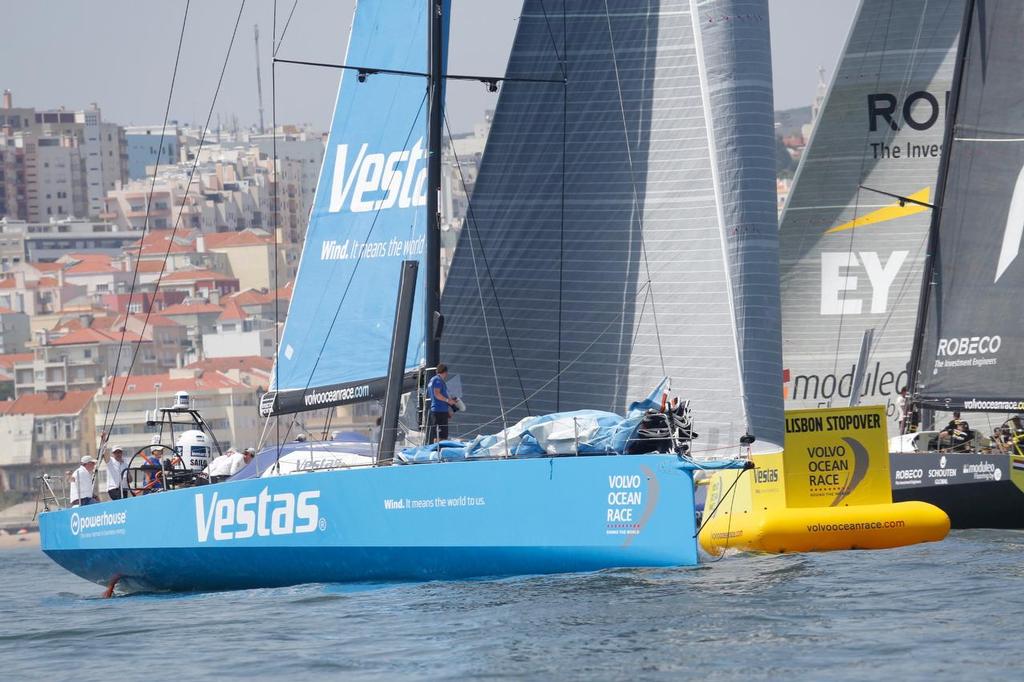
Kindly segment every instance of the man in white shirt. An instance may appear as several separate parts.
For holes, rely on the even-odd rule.
[[[208,466],[208,474],[211,483],[219,483],[224,481],[232,475],[231,469],[234,456],[239,454],[232,448],[213,459]]]
[[[106,464],[107,486],[107,494],[111,500],[118,500],[128,498],[127,482],[124,476],[124,472],[127,468],[127,463],[123,459],[123,448],[117,446],[112,449],[107,458]]]
[[[69,497],[71,506],[83,506],[99,502],[94,492],[94,473],[96,462],[95,458],[88,455],[81,457],[81,466],[74,471],[71,476]]]
[[[246,448],[243,452],[239,453],[238,452],[234,453],[231,459],[231,464],[229,472],[229,476],[233,476],[243,469],[252,459],[255,454],[254,448]]]

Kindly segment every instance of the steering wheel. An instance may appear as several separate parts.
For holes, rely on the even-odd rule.
[[[186,470],[173,447],[160,444],[143,446],[133,455],[123,473],[128,491],[133,497],[163,490],[171,486],[175,474]],[[162,457],[163,451],[167,451],[169,459]],[[159,454],[150,454],[159,449]]]

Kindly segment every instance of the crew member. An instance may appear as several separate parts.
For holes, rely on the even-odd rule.
[[[939,435],[940,439],[940,446],[943,441],[955,449],[965,445],[969,441],[971,432],[968,423],[960,418],[960,412],[956,411],[952,414],[953,418]]]
[[[127,468],[127,464],[123,459],[123,448],[119,446],[115,446],[108,455],[106,460],[107,490],[107,494],[110,500],[119,500],[127,497],[127,482],[125,478],[124,473]]]
[[[444,363],[438,363],[435,376],[431,378],[427,387],[431,405],[428,421],[427,442],[434,443],[448,439],[449,435],[448,426],[449,419],[454,413],[452,408],[457,402],[449,396],[447,385],[448,369]]]
[[[94,475],[96,459],[87,455],[81,458],[81,466],[74,471],[71,475],[69,500],[72,506],[83,506],[99,502],[94,492],[94,486],[95,482]]]
[[[1016,415],[1009,420],[1006,426],[1006,437],[1013,453],[1024,456],[1024,424],[1020,415]]]
[[[237,454],[233,448],[229,448],[226,452],[220,454],[210,462],[207,468],[210,482],[213,483],[219,483],[229,478],[231,474],[230,470],[233,455]]]
[[[143,494],[157,491],[162,489],[163,469],[164,467],[159,454],[163,449],[155,436],[148,452],[143,452],[144,463],[141,467],[145,472],[145,483],[142,490]]]
[[[233,476],[242,470],[255,456],[255,450],[250,447],[245,449],[241,452],[234,452],[230,460],[229,471],[229,477]]]
[[[896,403],[898,418],[898,425],[899,433],[902,435],[907,433],[907,421],[908,413],[907,388],[903,387],[900,391],[898,397],[897,395]]]

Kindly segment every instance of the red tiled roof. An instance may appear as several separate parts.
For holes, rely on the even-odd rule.
[[[14,313],[17,311],[12,310],[12,309],[0,306],[0,315],[5,314]]]
[[[150,261],[146,260],[142,260],[137,263],[137,268],[139,273],[159,273],[164,267],[164,262],[161,260],[156,260]]]
[[[216,313],[220,314],[224,309],[220,306],[208,303],[182,303],[173,305],[160,311],[160,315],[167,317],[175,315],[188,315],[210,313]]]
[[[267,233],[250,229],[240,231],[203,234],[206,249],[212,249],[266,245],[273,244],[273,238]]]
[[[234,369],[249,370],[256,370],[269,373],[273,367],[273,359],[259,356],[233,356],[231,357],[213,358],[197,361],[187,365],[187,368],[223,372]]]
[[[85,328],[72,331],[60,338],[50,341],[48,345],[57,346],[98,343],[111,343],[121,342],[122,332],[118,331],[105,331],[89,328]],[[139,335],[129,331],[122,334],[125,342],[145,341]]]
[[[157,375],[141,375],[129,377],[119,376],[111,378],[103,389],[103,395],[110,395],[120,392],[127,382],[127,391],[138,394],[155,393],[158,389],[163,396],[178,391],[185,391],[194,392],[213,389],[246,387],[242,384],[231,379],[218,371],[203,371],[199,377],[172,379],[169,373]],[[160,384],[160,388],[156,389],[156,384]]]
[[[118,318],[106,315],[100,315],[93,318],[88,328],[99,330],[108,330],[113,327]],[[69,332],[81,329],[86,328],[78,317],[74,317],[62,321],[53,327],[53,331],[65,331]]]
[[[15,400],[0,403],[0,413],[5,414],[58,415],[73,415],[81,413],[95,395],[95,391],[67,391],[61,399],[53,399],[46,393],[25,394]]]
[[[27,264],[41,272],[55,272],[63,269],[64,267],[63,263],[53,262],[31,262]]]
[[[35,285],[41,288],[46,287],[54,287],[59,286],[59,282],[56,278],[47,276],[48,277],[42,277],[37,281]],[[32,283],[27,283],[30,285]]]
[[[16,363],[31,362],[34,358],[34,354],[30,352],[26,353],[13,353],[0,355],[0,367],[10,369]]]
[[[274,294],[266,290],[248,289],[244,291],[235,293],[221,300],[231,300],[242,306],[272,304],[275,298]],[[286,300],[290,299],[291,292],[290,288],[282,288],[277,290],[277,298]]]
[[[225,305],[223,311],[218,318],[218,321],[244,320],[248,318],[248,316],[241,308],[238,303],[230,299]]]
[[[179,228],[175,233],[173,242],[171,242],[171,234],[173,230],[167,229],[150,231],[144,238],[125,248],[126,251],[139,252],[141,247],[141,256],[161,256],[167,253],[189,253],[196,252],[193,243],[194,235],[193,231]],[[167,248],[170,243],[170,249]]]
[[[208,270],[185,270],[166,274],[163,278],[163,282],[188,282],[204,280],[222,281],[226,280],[233,281],[238,278]]]
[[[93,254],[71,254],[65,257],[65,262],[68,266],[64,272],[69,275],[118,273],[122,271],[113,266],[111,257],[105,255]]]

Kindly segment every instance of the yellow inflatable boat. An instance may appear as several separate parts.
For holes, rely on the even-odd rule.
[[[860,549],[885,549],[944,539],[950,528],[949,517],[937,507],[923,502],[892,503],[884,409],[881,405],[865,407],[786,411],[786,441],[782,453],[753,456],[754,469],[718,471],[700,483],[708,485],[703,524],[699,534],[700,547],[715,556],[727,549],[776,553]]]

